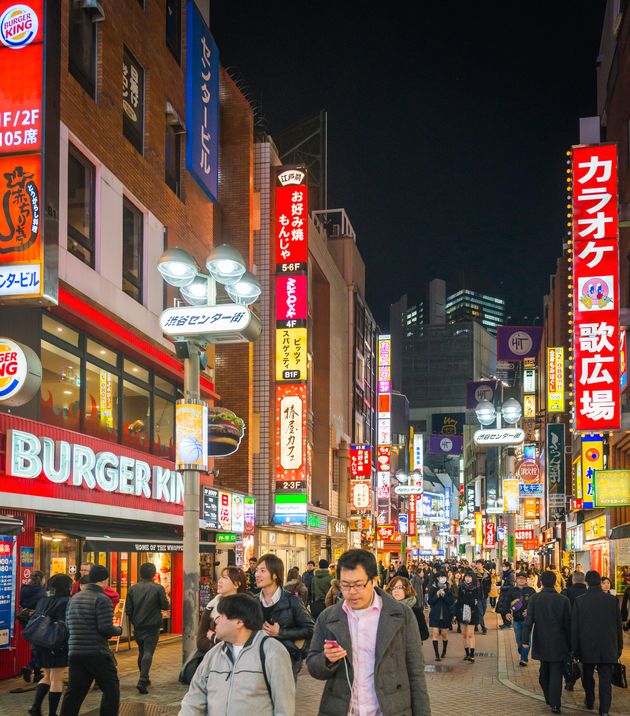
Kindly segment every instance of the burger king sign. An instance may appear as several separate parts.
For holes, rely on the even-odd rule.
[[[6,338],[0,337],[0,404],[13,407],[25,404],[34,397],[40,387],[42,375],[42,367],[39,358],[31,348]]]
[[[20,49],[31,43],[36,37],[39,25],[37,14],[29,5],[23,4],[14,4],[7,8],[0,18],[0,40],[2,44],[11,49]]]

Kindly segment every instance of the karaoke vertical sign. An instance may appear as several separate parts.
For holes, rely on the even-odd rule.
[[[390,501],[391,487],[390,483],[391,465],[391,335],[380,335],[378,339],[378,378],[377,382],[378,396],[377,433],[378,442],[377,451],[377,521],[379,525],[388,524],[391,516]]]
[[[619,429],[620,423],[619,265],[617,144],[573,146],[571,183],[572,207],[573,271],[572,304],[574,319],[573,327],[575,404],[575,430],[596,432]]]

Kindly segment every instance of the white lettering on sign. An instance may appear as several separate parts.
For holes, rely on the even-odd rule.
[[[184,487],[183,478],[180,473],[161,466],[151,467],[147,462],[126,456],[119,456],[109,451],[95,452],[89,447],[62,441],[55,441],[48,437],[41,438],[24,431],[12,429],[7,431],[7,448],[6,475],[34,480],[42,475],[51,482],[92,490],[111,492],[176,504],[182,504]]]

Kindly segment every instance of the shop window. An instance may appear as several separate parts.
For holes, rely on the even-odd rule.
[[[166,0],[166,43],[179,64],[181,55],[181,0]]]
[[[84,429],[86,433],[103,439],[116,441],[118,433],[118,376],[103,368],[89,362],[86,365],[86,383],[84,412],[85,416]]]
[[[175,458],[175,452],[174,402],[166,399],[158,395],[154,395],[154,401],[153,424],[153,440],[152,453],[174,460]]]
[[[42,421],[60,427],[71,430],[80,430],[80,422],[81,414],[80,407],[81,369],[80,358],[64,349],[46,341],[42,341],[41,348],[42,377],[40,403],[40,416]]]
[[[181,151],[182,133],[177,131],[177,127],[167,122],[166,128],[165,145],[165,182],[178,197],[181,197]]]
[[[71,0],[70,5],[69,28],[69,71],[91,97],[95,97],[96,83],[96,25],[92,17],[83,6],[85,4],[77,0]]]
[[[68,214],[67,241],[68,251],[89,266],[94,267],[94,240],[95,172],[95,166],[70,143],[68,158]]]
[[[122,407],[122,443],[130,447],[147,451],[149,450],[150,415],[150,396],[149,391],[125,380],[123,384]]]
[[[44,313],[43,316],[42,327],[44,331],[58,339],[75,347],[78,347],[79,343],[79,333],[73,329],[51,317],[50,314]]]
[[[141,366],[125,358],[124,363],[124,372],[130,375],[134,378],[143,382],[148,383],[149,381],[149,371]]]
[[[143,276],[143,213],[134,206],[128,199],[124,198],[123,203],[123,291],[142,304],[143,296],[143,288],[142,284]]]
[[[79,540],[60,533],[50,532],[37,532],[35,538],[35,544],[38,568],[50,577],[56,574],[69,574],[72,570],[76,573],[79,568]]]
[[[100,361],[107,363],[116,369],[117,365],[118,354],[112,350],[89,338],[87,340],[87,353],[92,356],[96,357]]]
[[[157,374],[155,374],[154,379],[154,385],[155,389],[160,391],[168,395],[174,396],[177,394],[176,390],[176,386],[171,382],[163,378]]]

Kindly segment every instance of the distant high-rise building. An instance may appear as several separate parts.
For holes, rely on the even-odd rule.
[[[505,323],[506,312],[505,303],[503,299],[490,296],[467,289],[462,289],[448,297],[446,304],[446,319],[449,324],[474,321],[482,325],[489,333],[496,335],[497,327]]]

